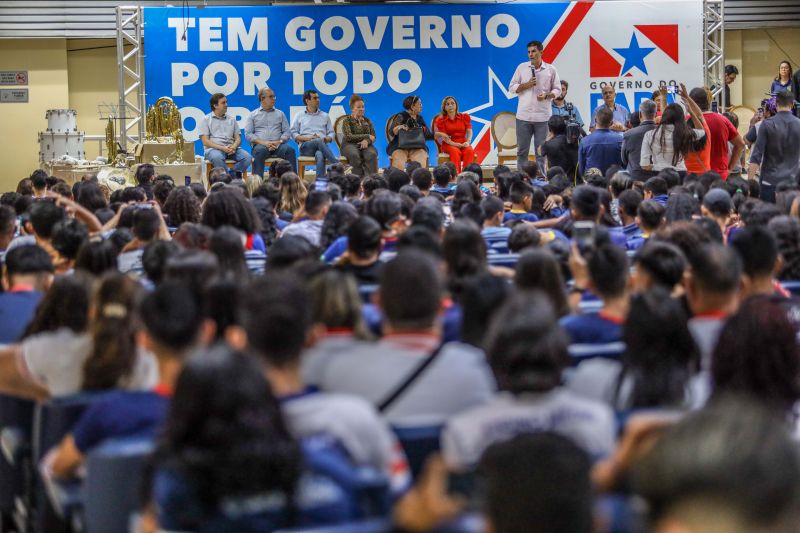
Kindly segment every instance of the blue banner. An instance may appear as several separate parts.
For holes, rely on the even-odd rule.
[[[148,106],[162,96],[172,96],[181,111],[187,140],[196,140],[197,121],[210,111],[209,95],[218,91],[228,95],[229,109],[243,127],[246,113],[258,107],[257,90],[267,85],[277,93],[277,105],[290,119],[303,108],[302,91],[313,88],[320,93],[322,109],[331,113],[332,119],[349,112],[347,101],[353,92],[365,97],[367,116],[373,120],[378,134],[376,143],[383,165],[388,164],[384,129],[387,118],[402,110],[402,98],[413,93],[423,99],[423,115],[429,125],[446,95],[456,96],[461,111],[483,107],[472,115],[475,141],[497,111],[515,111],[517,102],[503,94],[517,65],[527,59],[525,43],[533,39],[544,41],[570,3],[544,3],[540,4],[483,5],[291,6],[192,8],[145,8],[145,75]],[[197,140],[197,154],[204,150]]]
[[[164,95],[172,97],[181,110],[186,140],[196,141],[198,121],[210,111],[209,97],[217,91],[228,96],[229,110],[243,128],[247,114],[259,106],[256,94],[261,87],[268,86],[277,94],[276,106],[291,118],[303,109],[302,92],[314,88],[321,96],[321,108],[334,119],[349,112],[348,101],[353,92],[365,98],[367,116],[375,123],[381,166],[387,165],[385,127],[387,119],[401,110],[403,98],[414,93],[423,100],[423,115],[430,126],[445,96],[454,95],[462,112],[469,112],[473,121],[473,144],[479,162],[494,163],[495,146],[488,129],[492,118],[499,111],[516,111],[516,95],[507,92],[515,67],[527,60],[526,44],[534,39],[545,43],[544,61],[555,64],[562,78],[570,80],[570,97],[587,121],[606,83],[617,87],[617,101],[632,110],[660,84],[682,79],[691,85],[702,81],[702,0],[665,0],[653,1],[558,2],[489,4],[424,4],[175,8],[145,7],[145,80],[148,106]],[[203,153],[202,145],[197,141],[197,154]]]

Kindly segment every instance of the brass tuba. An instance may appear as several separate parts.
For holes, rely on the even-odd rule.
[[[168,97],[161,97],[147,110],[146,117],[146,135],[148,139],[154,140],[160,137],[176,137],[176,132],[182,128],[181,117],[177,107],[173,100]]]
[[[180,113],[176,105],[172,99],[168,97],[160,97],[147,111],[145,119],[146,121],[146,138],[150,140],[155,140],[166,137],[171,138],[175,145],[176,150],[174,154],[175,162],[182,162],[183,151],[185,142],[182,127],[182,121]]]

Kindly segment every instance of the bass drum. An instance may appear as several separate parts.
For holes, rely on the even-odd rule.
[[[746,106],[733,106],[730,111],[737,116],[739,120],[738,131],[743,138],[749,130],[751,121],[757,113],[757,111],[750,107]]]
[[[72,109],[52,109],[46,111],[46,118],[48,122],[48,131],[59,132],[72,132],[77,131],[76,118],[76,111]]]
[[[85,159],[84,142],[85,134],[82,132],[64,133],[48,132],[39,132],[38,138],[40,145],[40,161],[45,162],[58,159],[65,155],[80,160]]]

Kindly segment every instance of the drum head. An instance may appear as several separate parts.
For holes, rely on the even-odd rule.
[[[753,108],[746,106],[734,106],[731,110],[739,119],[739,124],[738,131],[743,137],[747,133],[750,127],[750,122],[757,112]]]

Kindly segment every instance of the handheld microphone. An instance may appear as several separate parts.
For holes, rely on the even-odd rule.
[[[532,78],[536,78],[535,67],[532,65],[530,65],[531,75],[532,73]]]

